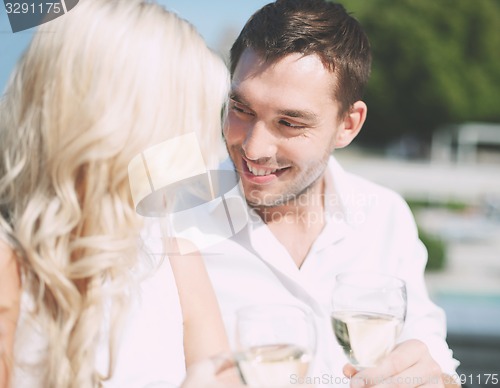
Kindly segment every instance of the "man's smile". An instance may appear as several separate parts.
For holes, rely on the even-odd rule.
[[[280,168],[276,166],[271,166],[263,165],[255,163],[248,161],[244,158],[242,158],[242,168],[241,175],[248,181],[252,183],[259,184],[266,184],[270,183],[279,178],[282,174],[290,169],[289,167]]]

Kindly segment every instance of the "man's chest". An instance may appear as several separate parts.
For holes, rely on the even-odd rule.
[[[302,266],[298,268],[288,250],[276,239],[271,237],[254,239],[251,244],[233,241],[229,241],[215,249],[206,258],[207,267],[218,296],[230,305],[236,305],[260,303],[278,303],[299,299],[303,301],[313,300],[324,308],[328,308],[337,273],[349,271],[372,271],[387,272],[390,268],[394,269],[394,264],[397,260],[397,255],[391,254],[391,247],[376,238],[357,239],[347,233],[340,239],[331,238],[329,244],[323,244],[319,241],[311,246]]]

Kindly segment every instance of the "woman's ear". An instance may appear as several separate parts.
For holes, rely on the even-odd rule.
[[[340,126],[336,135],[335,142],[335,148],[341,148],[345,147],[350,144],[353,139],[357,136],[361,129],[365,121],[367,114],[367,108],[366,104],[362,101],[356,101],[351,107],[349,111],[345,116]]]

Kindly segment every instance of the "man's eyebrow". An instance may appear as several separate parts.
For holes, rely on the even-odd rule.
[[[279,115],[306,120],[312,122],[318,121],[318,115],[312,111],[306,110],[284,109],[277,112]],[[231,100],[244,105],[250,107],[249,103],[245,101],[244,97],[241,96],[241,94],[235,91],[232,91],[229,96]]]
[[[305,110],[291,110],[285,109],[287,110],[281,110],[277,112],[281,115],[286,116],[294,118],[304,119],[310,121],[315,121],[319,120],[317,114],[311,111]]]

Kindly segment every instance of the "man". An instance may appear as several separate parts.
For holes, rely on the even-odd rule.
[[[429,384],[436,386],[454,385],[453,376],[457,365],[445,341],[444,313],[429,300],[423,280],[426,252],[418,237],[414,220],[405,202],[395,193],[345,172],[331,155],[335,149],[347,146],[359,133],[367,115],[367,107],[361,99],[370,72],[371,56],[368,40],[357,21],[340,5],[320,0],[279,0],[263,7],[248,21],[231,49],[231,90],[229,111],[223,132],[232,163],[239,176],[250,212],[248,226],[228,240],[205,250],[207,266],[230,332],[232,314],[241,307],[251,304],[287,303],[305,306],[311,310],[317,323],[318,342],[315,366],[307,382],[317,386],[347,384],[351,375],[351,386],[370,386],[380,384],[415,386]],[[376,271],[398,276],[406,281],[408,293],[407,319],[398,346],[376,367],[357,372],[348,362],[334,338],[330,324],[330,301],[336,274],[346,271]],[[290,383],[297,382],[297,376],[290,376]]]

